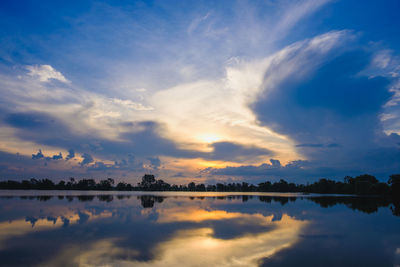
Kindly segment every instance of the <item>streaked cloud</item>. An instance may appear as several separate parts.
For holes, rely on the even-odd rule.
[[[52,66],[48,65],[34,65],[32,66],[28,66],[25,68],[29,71],[28,75],[29,75],[36,78],[36,77],[42,82],[47,82],[51,80],[52,79],[60,81],[65,83],[69,83],[69,81],[65,78],[63,74],[53,68]]]

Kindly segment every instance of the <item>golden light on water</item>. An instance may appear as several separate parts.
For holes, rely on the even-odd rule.
[[[284,213],[280,220],[273,220],[273,216],[265,216],[259,213],[252,214],[237,212],[229,212],[222,210],[210,210],[198,208],[189,209],[185,212],[186,208],[181,207],[157,209],[158,218],[157,223],[161,224],[181,222],[192,222],[197,225],[189,229],[177,230],[168,240],[159,242],[153,249],[154,257],[147,261],[136,260],[139,251],[131,250],[118,246],[120,239],[110,239],[98,240],[88,245],[86,249],[80,249],[69,248],[49,261],[49,265],[56,263],[58,264],[72,260],[74,264],[81,266],[97,266],[101,264],[105,266],[258,266],[261,260],[271,256],[281,250],[295,244],[303,228],[307,225],[308,221],[296,219]],[[245,233],[229,238],[221,238],[213,227],[208,227],[201,223],[205,222],[211,226],[218,221],[223,221],[227,224],[250,228],[257,226],[266,228],[255,232]],[[132,256],[120,258],[122,254]]]

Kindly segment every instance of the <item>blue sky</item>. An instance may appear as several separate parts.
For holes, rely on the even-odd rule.
[[[322,177],[340,179],[347,175],[370,173],[385,181],[390,174],[400,172],[400,66],[399,1],[353,1],[305,0],[301,1],[165,1],[2,1],[0,5],[0,133],[0,179],[39,177],[66,178],[70,176],[101,178],[109,176],[134,183],[143,173],[153,173],[169,182],[182,183],[192,180],[200,182],[239,181],[257,182],[267,179],[285,179],[296,182],[312,181]]]

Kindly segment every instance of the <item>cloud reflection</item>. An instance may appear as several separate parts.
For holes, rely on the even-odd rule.
[[[273,215],[269,216],[264,216],[261,214],[248,214],[237,212],[228,212],[224,210],[209,210],[194,208],[179,208],[165,209],[158,210],[158,223],[179,222],[201,222],[209,220],[216,220],[237,219],[239,218],[243,221],[251,221],[259,223],[261,225],[265,225],[271,222],[273,218]]]
[[[296,219],[284,213],[280,221],[273,221],[273,216],[264,216],[260,214],[248,214],[237,212],[232,213],[220,210],[210,211],[198,209],[189,211],[186,215],[181,211],[167,209],[158,211],[159,223],[167,223],[187,221],[195,222],[197,227],[176,231],[169,240],[157,244],[154,249],[155,258],[145,261],[134,259],[136,254],[135,250],[128,250],[118,245],[119,240],[109,239],[99,240],[92,243],[87,250],[79,251],[72,249],[64,251],[48,263],[52,265],[72,258],[73,263],[82,266],[98,266],[99,264],[115,266],[257,266],[262,259],[270,256],[284,248],[290,247],[298,240],[300,232],[309,222]],[[239,237],[227,239],[215,238],[215,228],[206,226],[200,223],[208,220],[223,220],[229,224],[241,224],[270,226],[269,230],[260,233],[243,235]],[[244,220],[232,220],[240,217]]]
[[[394,240],[386,251],[396,251],[398,245],[393,238],[397,218],[390,215],[389,208],[390,202],[383,199],[369,198],[313,196],[288,197],[284,195],[241,196],[216,193],[205,196],[191,192],[190,195],[165,193],[158,195],[112,195],[86,195],[24,196],[20,197],[4,196],[0,198],[0,254],[3,265],[78,266],[255,266],[265,263],[276,262],[288,251],[315,254],[315,250],[322,255],[319,259],[324,260],[331,247],[338,249],[345,243],[338,243],[337,237],[349,237],[354,239],[346,245],[353,248],[358,245],[360,240],[353,234],[358,231],[359,224],[365,226],[364,231],[376,228],[377,218],[381,218],[392,223],[392,228],[385,230],[385,234]],[[369,236],[371,244],[381,244],[381,233]],[[307,262],[308,258],[303,258],[296,253],[297,257],[286,257],[293,262]],[[378,246],[370,251],[378,251],[377,254],[384,256]],[[338,253],[351,263],[354,258],[348,259],[345,254]],[[353,224],[347,224],[348,219],[353,220]],[[345,217],[346,223],[338,224]],[[325,244],[325,249],[321,249],[321,244]],[[331,239],[337,245],[331,245]],[[374,259],[379,258],[371,254]]]
[[[79,223],[92,221],[97,219],[111,217],[112,213],[106,210],[98,214],[92,212],[87,210],[82,211],[72,212],[67,212],[62,215],[56,216],[55,217],[49,216],[41,218],[37,217],[27,217],[24,219],[19,219],[17,220],[0,222],[0,251],[6,247],[6,241],[17,236],[22,236],[30,234],[36,232],[43,231],[54,230],[61,227]]]

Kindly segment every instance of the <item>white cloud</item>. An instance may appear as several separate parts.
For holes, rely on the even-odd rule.
[[[253,13],[240,16],[227,24],[218,20],[218,13],[200,14],[188,28],[183,29],[186,38],[171,41],[160,34],[151,34],[150,42],[146,39],[134,38],[134,43],[124,34],[122,40],[110,33],[116,43],[122,43],[136,51],[142,46],[154,53],[155,61],[139,62],[132,59],[129,51],[120,63],[118,57],[88,57],[88,62],[107,67],[107,73],[115,73],[113,77],[103,77],[100,81],[106,95],[96,93],[73,85],[58,71],[49,65],[39,65],[27,66],[28,74],[36,79],[12,81],[0,79],[0,85],[9,84],[0,88],[7,93],[10,104],[15,104],[17,110],[49,112],[66,122],[80,134],[93,133],[112,139],[118,139],[124,131],[133,131],[122,123],[146,120],[156,121],[165,125],[165,130],[161,134],[185,146],[192,146],[199,150],[199,145],[203,144],[205,150],[209,149],[207,142],[218,140],[223,141],[232,141],[266,148],[280,152],[278,158],[283,162],[299,159],[291,141],[287,138],[259,125],[255,116],[249,106],[264,89],[268,90],[283,79],[298,75],[315,63],[307,57],[314,54],[323,55],[350,36],[345,32],[332,32],[303,42],[299,42],[276,53],[271,52],[277,50],[271,44],[287,35],[300,20],[314,12],[329,1],[306,0],[297,2],[287,8],[278,3],[279,17],[266,15],[256,17]],[[213,42],[203,40],[205,33],[228,27],[225,37]],[[50,88],[48,82],[53,79],[68,84],[68,89],[63,86]],[[128,28],[119,29],[125,25],[118,25],[118,32],[130,33],[132,22]],[[84,51],[81,56],[92,55],[90,51]],[[107,58],[113,58],[108,61],[99,61]]]
[[[50,65],[30,65],[32,66],[28,66],[25,68],[29,71],[28,75],[38,78],[40,82],[47,82],[53,79],[66,83],[67,83],[71,82],[65,78],[63,74],[56,70]]]
[[[377,53],[376,54],[373,59],[372,62],[373,65],[379,68],[384,68],[388,67],[392,59],[391,51],[389,50],[382,50]]]
[[[304,1],[299,1],[294,3],[291,1],[288,2],[288,6],[284,9],[285,11],[282,16],[280,20],[274,30],[274,34],[278,36],[283,32],[287,33],[293,26],[306,16],[311,14],[320,8],[324,5],[332,1],[333,0],[308,0]]]
[[[225,63],[225,77],[206,80],[202,79],[180,84],[158,92],[146,91],[146,102],[137,100],[135,93],[139,87],[131,87],[124,96],[112,97],[88,91],[70,83],[66,86],[49,86],[46,82],[52,74],[34,80],[18,79],[8,76],[0,80],[3,99],[13,106],[13,111],[51,112],[51,116],[57,117],[72,128],[78,134],[96,133],[97,135],[110,140],[119,140],[125,131],[134,131],[126,122],[145,121],[157,121],[165,126],[160,134],[180,144],[182,148],[210,151],[209,143],[217,140],[237,143],[265,148],[276,152],[275,157],[284,163],[301,158],[291,140],[284,136],[260,125],[250,106],[263,90],[271,90],[275,84],[289,77],[293,78],[313,66],[329,51],[340,45],[352,35],[344,32],[331,32],[311,39],[296,43],[268,57],[250,61],[239,60],[235,63],[231,62]],[[42,66],[30,66],[32,76],[41,74]],[[248,160],[247,164],[257,164],[268,159],[257,159],[257,161]],[[269,84],[264,86],[263,81]],[[49,66],[52,71],[57,72]]]
[[[209,11],[206,15],[197,17],[191,22],[187,30],[188,33],[190,34],[197,29],[197,28],[200,24],[206,20],[207,20],[211,13]]]
[[[153,107],[149,106],[146,106],[141,103],[136,102],[126,99],[126,100],[115,98],[111,100],[118,105],[125,106],[131,109],[141,111],[146,111],[153,110]]]
[[[150,98],[150,102],[157,112],[154,116],[160,121],[165,122],[168,127],[168,132],[162,133],[173,139],[185,143],[201,143],[205,141],[204,136],[218,137],[221,141],[235,141],[240,143],[254,145],[272,150],[278,153],[277,157],[285,162],[301,158],[297,153],[291,140],[284,136],[260,125],[250,106],[260,95],[276,89],[276,85],[286,79],[297,79],[311,71],[334,49],[341,46],[353,37],[348,31],[334,31],[291,45],[272,55],[261,60],[239,63],[235,66],[226,67],[226,76],[220,79],[212,80],[200,80],[195,82],[183,84],[156,93]]]

